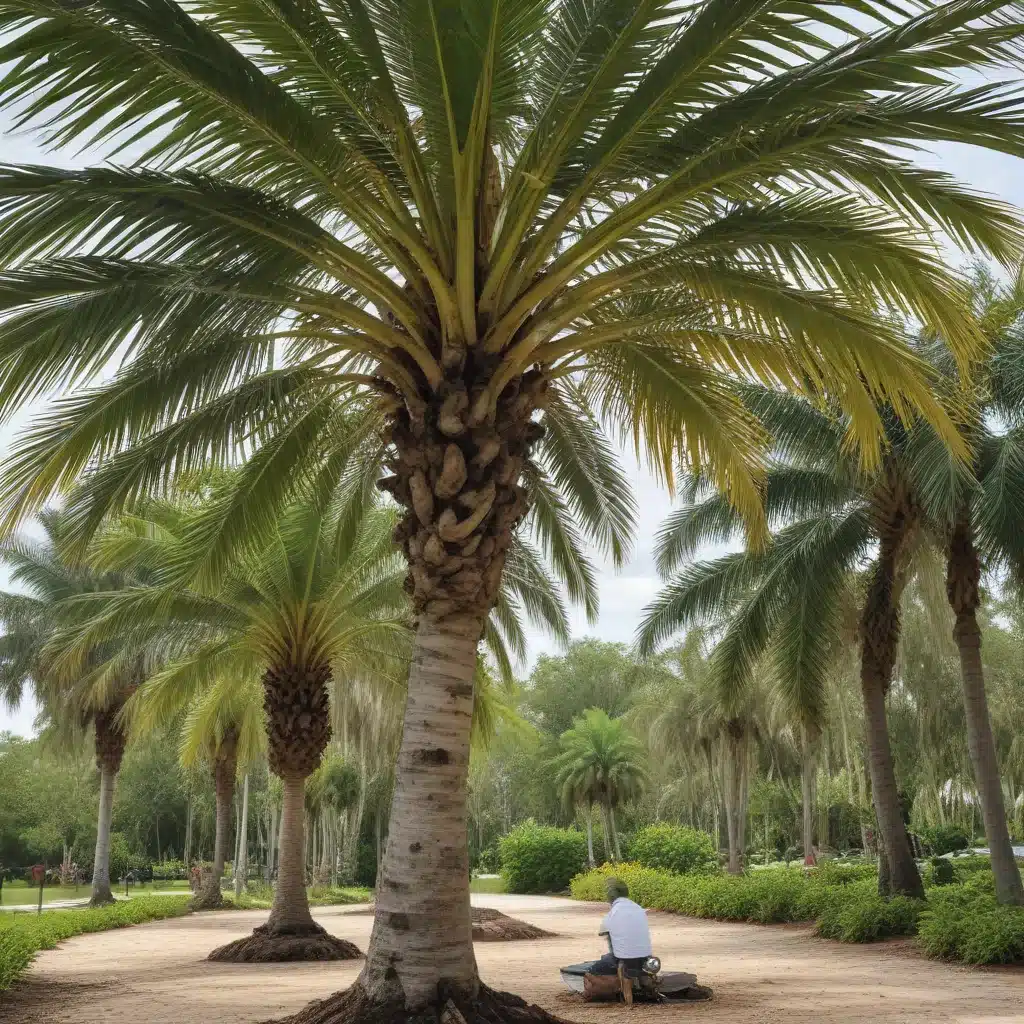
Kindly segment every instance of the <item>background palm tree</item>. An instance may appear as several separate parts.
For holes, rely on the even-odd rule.
[[[647,779],[643,746],[629,731],[622,719],[611,719],[603,709],[586,710],[560,738],[561,753],[552,762],[557,784],[562,790],[564,799],[576,801],[586,807],[588,822],[594,804],[600,808],[606,840],[606,851],[612,860],[622,860],[622,854],[615,813],[617,808],[640,793]],[[592,835],[588,825],[588,848],[592,858]]]
[[[869,464],[879,456],[878,398],[944,422],[917,363],[875,301],[938,328],[966,358],[979,340],[959,307],[933,228],[1007,259],[1021,243],[1018,221],[1002,206],[905,160],[898,148],[949,140],[1024,153],[1016,97],[999,83],[964,86],[964,68],[1019,65],[1012,3],[904,0],[847,14],[770,2],[634,0],[463,4],[345,0],[330,10],[100,3],[54,9],[46,0],[11,0],[0,15],[3,102],[32,98],[29,112],[51,140],[120,146],[127,132],[145,151],[138,166],[122,170],[7,169],[0,177],[0,415],[40,390],[77,389],[31,426],[6,467],[3,509],[22,516],[99,460],[71,514],[85,536],[108,512],[184,467],[245,458],[244,500],[219,504],[196,541],[214,577],[236,549],[264,550],[297,483],[316,477],[341,446],[342,398],[367,405],[367,434],[380,432],[393,472],[383,483],[404,509],[399,532],[418,621],[390,835],[370,954],[355,997],[419,1007],[436,1002],[441,978],[469,997],[478,991],[468,910],[465,791],[476,653],[516,528],[529,509],[555,555],[577,534],[554,524],[567,510],[618,559],[624,551],[630,512],[609,485],[604,448],[579,446],[577,425],[596,413],[642,441],[667,476],[680,449],[722,487],[762,539],[758,475],[769,439],[732,390],[736,373],[841,401]],[[114,381],[81,390],[117,354],[126,357]]]
[[[122,656],[116,657],[117,670],[98,676],[92,671],[99,662],[113,658],[122,645],[117,633],[97,633],[82,659],[79,673],[69,678],[54,672],[48,649],[72,601],[102,590],[123,589],[129,582],[123,574],[94,572],[69,557],[65,548],[67,522],[59,512],[45,512],[38,517],[45,538],[40,542],[18,537],[0,547],[0,559],[9,568],[11,582],[28,588],[29,594],[4,594],[0,605],[5,631],[3,655],[5,700],[12,705],[20,701],[24,684],[31,682],[42,709],[43,722],[59,744],[71,742],[78,733],[92,726],[96,763],[99,774],[99,801],[91,899],[92,906],[113,902],[110,875],[110,835],[115,785],[127,742],[127,732],[122,717],[123,706],[141,682],[146,659],[141,652],[126,661]]]

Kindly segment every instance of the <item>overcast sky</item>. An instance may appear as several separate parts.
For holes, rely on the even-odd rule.
[[[634,486],[639,510],[637,538],[631,562],[618,574],[602,561],[600,575],[601,595],[600,618],[596,625],[590,626],[582,612],[573,613],[573,636],[594,635],[606,640],[628,642],[632,639],[643,608],[656,593],[659,586],[652,555],[655,532],[671,507],[671,501],[646,471],[637,464],[631,452],[622,453]],[[1024,209],[1024,163],[1013,158],[950,145],[939,148],[923,162],[955,174],[975,189],[995,195]],[[45,154],[29,133],[14,133],[10,120],[0,113],[0,163],[47,163],[68,166],[84,166],[97,162],[88,155],[68,152]],[[0,707],[0,731],[7,729],[26,735],[31,733],[35,707],[28,701],[12,715]],[[542,651],[555,651],[555,645],[544,635],[531,634],[530,662]],[[0,428],[0,464],[17,426],[16,422]],[[959,264],[965,262],[965,257],[951,252],[950,261]],[[8,584],[0,568],[0,588]]]

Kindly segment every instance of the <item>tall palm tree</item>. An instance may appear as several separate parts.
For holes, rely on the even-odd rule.
[[[95,636],[111,630],[139,649],[159,638],[171,653],[169,662],[147,682],[143,696],[150,720],[165,719],[225,680],[242,689],[234,717],[251,711],[261,688],[269,765],[282,782],[283,801],[278,882],[269,920],[250,936],[210,953],[213,959],[247,960],[348,958],[359,953],[351,944],[330,936],[311,918],[305,886],[304,793],[306,779],[317,767],[330,738],[329,692],[333,678],[355,673],[399,676],[404,669],[408,649],[407,604],[403,589],[404,569],[390,539],[395,517],[384,508],[370,508],[353,523],[344,518],[349,507],[342,501],[329,502],[324,508],[311,500],[290,507],[278,523],[276,539],[255,557],[232,568],[216,591],[161,585],[96,595],[91,602],[79,602],[79,622],[54,640],[68,671],[77,653],[88,648]],[[187,546],[196,515],[188,509],[155,507],[152,519],[127,520],[121,533],[108,536],[96,557],[108,564],[145,565],[154,576],[167,573]]]
[[[567,802],[574,801],[585,806],[589,820],[593,804],[601,809],[609,852],[615,860],[622,857],[615,812],[617,807],[640,794],[647,778],[643,745],[627,728],[622,719],[611,719],[603,709],[593,708],[584,712],[560,738],[561,753],[551,762],[556,780]],[[592,857],[592,837],[588,827],[588,847]]]
[[[837,396],[869,461],[880,451],[874,398],[943,418],[899,332],[874,310],[876,300],[942,330],[967,358],[979,339],[958,305],[933,228],[1007,259],[1020,245],[1020,225],[1009,210],[905,159],[899,148],[944,140],[1024,153],[1019,98],[1003,84],[965,85],[962,69],[1019,63],[1016,2],[895,0],[840,9],[790,0],[482,0],[342,0],[325,7],[133,0],[53,7],[49,0],[8,0],[0,13],[0,103],[21,104],[50,141],[81,140],[108,151],[131,139],[144,155],[129,169],[7,168],[0,178],[0,414],[40,390],[75,389],[28,429],[7,465],[0,504],[11,519],[97,465],[72,512],[84,535],[110,510],[183,468],[246,457],[245,501],[212,512],[203,540],[214,575],[236,547],[264,547],[282,503],[338,445],[338,397],[357,395],[387,446],[393,473],[383,482],[405,511],[397,536],[407,557],[417,625],[405,729],[370,955],[354,996],[416,1008],[437,1002],[439,980],[468,997],[479,992],[469,917],[465,793],[475,656],[515,529],[529,510],[557,557],[584,529],[621,558],[630,516],[607,478],[605,449],[580,439],[578,425],[595,412],[642,441],[667,475],[679,451],[702,464],[763,537],[758,480],[767,438],[732,392],[734,374]],[[116,355],[122,367],[112,381],[86,388]]]
[[[765,689],[754,680],[742,680],[738,686],[724,686],[717,680],[707,651],[708,635],[700,629],[691,630],[681,645],[661,653],[657,661],[661,671],[643,693],[633,714],[634,723],[646,729],[652,748],[682,771],[704,771],[725,807],[729,873],[739,874],[743,872],[750,779],[757,745],[765,740],[768,728],[768,706]]]
[[[0,560],[9,568],[11,583],[28,587],[29,594],[7,593],[0,596],[0,616],[5,632],[2,651],[4,697],[10,706],[21,701],[24,686],[31,681],[47,727],[59,741],[66,741],[92,727],[99,780],[99,802],[90,904],[101,905],[113,902],[110,880],[110,836],[115,785],[128,738],[122,714],[125,704],[140,683],[145,657],[137,653],[130,661],[119,660],[118,670],[97,681],[88,669],[98,661],[108,659],[121,645],[116,633],[103,634],[98,631],[83,660],[83,672],[71,679],[54,674],[47,648],[73,600],[93,592],[123,588],[128,581],[122,574],[94,572],[66,556],[67,520],[57,512],[44,512],[38,517],[44,536],[40,542],[18,537],[0,547]]]
[[[1001,777],[989,713],[982,656],[982,632],[978,621],[983,567],[1010,570],[1018,581],[1024,578],[1024,540],[1020,527],[1020,503],[1024,495],[1024,272],[1012,290],[999,286],[986,270],[976,273],[969,303],[991,343],[991,353],[967,380],[961,377],[945,343],[935,342],[932,355],[959,403],[961,427],[972,448],[972,459],[966,464],[954,462],[927,429],[919,431],[911,465],[915,486],[944,551],[947,567],[947,597],[955,618],[953,633],[960,659],[969,752],[984,818],[986,838],[990,849],[998,899],[1003,903],[1024,904],[1024,892],[1007,825]]]
[[[790,709],[804,708],[804,727],[820,722],[828,676],[842,642],[843,611],[850,577],[878,548],[868,573],[859,617],[860,673],[873,799],[886,854],[881,883],[884,889],[918,897],[924,892],[903,822],[886,717],[886,700],[898,651],[900,594],[908,576],[909,556],[920,537],[920,517],[907,472],[907,432],[892,414],[882,409],[889,444],[880,464],[868,469],[849,451],[847,422],[802,400],[752,386],[746,399],[772,429],[778,453],[765,478],[765,511],[775,530],[772,545],[762,550],[749,549],[706,562],[687,562],[703,543],[731,540],[741,525],[733,510],[717,495],[708,496],[707,482],[695,477],[688,482],[688,504],[671,516],[661,534],[659,560],[663,572],[674,574],[649,610],[639,630],[640,650],[648,654],[678,630],[693,624],[728,622],[714,657],[716,672],[725,685],[751,678],[761,657],[770,657],[779,684],[787,688]]]

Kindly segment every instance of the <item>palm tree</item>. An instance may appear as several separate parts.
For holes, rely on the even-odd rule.
[[[615,814],[616,808],[639,795],[647,779],[643,744],[630,733],[621,719],[611,719],[603,709],[593,708],[584,712],[560,738],[561,752],[552,762],[557,784],[561,788],[565,802],[581,804],[587,809],[588,829],[588,848],[592,859],[592,837],[589,822],[593,805],[597,804],[602,814],[608,851],[613,859],[621,860],[622,855]]]
[[[920,536],[920,512],[907,476],[907,433],[892,414],[883,409],[889,445],[879,465],[869,470],[849,451],[847,422],[802,400],[754,387],[747,392],[747,400],[773,432],[779,454],[765,478],[765,512],[776,529],[769,548],[736,552],[708,562],[687,563],[702,543],[729,541],[740,526],[734,511],[697,476],[688,481],[688,504],[671,516],[660,537],[659,565],[665,574],[678,570],[649,609],[639,631],[640,651],[648,654],[678,630],[694,624],[728,622],[714,657],[716,671],[724,685],[752,678],[760,658],[770,657],[778,683],[788,688],[787,706],[804,709],[804,727],[820,722],[828,675],[843,644],[843,612],[851,576],[878,546],[866,582],[859,619],[860,677],[873,798],[886,853],[880,884],[888,891],[919,896],[924,892],[903,822],[886,717],[886,701],[899,643],[899,598],[907,579],[910,555]]]
[[[40,543],[26,538],[14,539],[0,547],[0,559],[9,568],[11,583],[27,586],[29,594],[11,593],[0,594],[0,615],[5,631],[2,653],[4,697],[11,707],[19,703],[26,683],[31,682],[42,708],[43,719],[58,742],[69,742],[82,731],[92,726],[99,781],[99,802],[90,905],[103,905],[114,901],[110,881],[110,836],[115,785],[127,742],[122,712],[126,702],[140,683],[144,658],[137,655],[128,662],[119,659],[117,670],[98,682],[87,670],[72,680],[54,674],[47,648],[71,602],[92,592],[123,587],[128,582],[122,574],[96,573],[68,558],[64,547],[68,522],[57,512],[44,512],[38,517],[45,537]],[[111,657],[121,645],[116,633],[97,633],[83,663],[88,664]]]
[[[9,519],[25,514],[96,464],[72,512],[84,538],[106,513],[182,470],[245,458],[244,500],[211,511],[201,545],[216,576],[237,548],[262,549],[296,486],[332,462],[345,398],[367,407],[367,433],[382,437],[393,471],[383,483],[405,512],[397,534],[406,555],[417,623],[404,734],[373,939],[357,997],[416,1008],[435,1003],[442,978],[461,995],[479,992],[469,920],[465,793],[475,657],[515,529],[528,511],[557,559],[584,529],[621,559],[631,513],[607,475],[607,451],[581,426],[596,413],[642,442],[667,476],[680,452],[699,462],[762,536],[758,480],[767,437],[732,392],[735,374],[837,396],[869,461],[880,451],[876,397],[944,422],[915,358],[874,302],[920,317],[971,355],[979,339],[958,305],[933,228],[1008,259],[1020,244],[1019,223],[1004,207],[911,163],[897,150],[941,139],[1024,153],[1017,97],[1002,84],[963,85],[962,69],[1020,62],[1013,34],[1017,6],[988,0],[897,0],[848,13],[784,0],[536,0],[458,4],[442,0],[343,0],[329,7],[93,3],[55,8],[43,0],[11,0],[0,17],[3,102],[32,98],[26,115],[54,144],[73,139],[112,149],[130,137],[145,154],[129,169],[8,168],[0,176],[0,415],[41,389],[72,391],[28,429],[7,464],[0,503]],[[116,354],[122,366],[113,380],[86,388]]]
[[[756,746],[768,737],[768,703],[765,688],[750,678],[733,687],[722,686],[713,671],[707,651],[708,636],[703,630],[693,629],[679,646],[661,653],[656,662],[660,671],[644,692],[633,714],[633,723],[647,730],[652,748],[683,772],[706,772],[707,779],[720,796],[725,808],[729,873],[743,873],[750,782]]]
[[[978,621],[983,567],[1011,570],[1016,579],[1024,578],[1024,541],[1020,527],[1020,502],[1024,494],[1024,273],[1013,290],[1000,287],[986,270],[979,270],[973,282],[970,305],[992,345],[991,353],[965,383],[945,343],[935,342],[932,355],[959,403],[961,428],[970,442],[973,456],[967,465],[954,462],[927,429],[919,431],[911,466],[915,487],[944,550],[947,566],[947,597],[955,618],[953,633],[960,659],[969,752],[982,809],[999,902],[1024,904],[1024,892],[1007,825],[1002,783],[988,707],[982,658],[982,632]]]

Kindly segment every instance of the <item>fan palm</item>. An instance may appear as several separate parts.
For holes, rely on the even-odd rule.
[[[725,689],[751,678],[762,657],[769,656],[790,709],[802,709],[805,726],[820,721],[828,676],[843,639],[843,623],[850,577],[878,549],[868,574],[859,618],[860,676],[873,797],[886,852],[883,888],[918,896],[923,890],[902,817],[884,706],[899,642],[899,595],[906,580],[909,556],[920,535],[920,515],[906,473],[907,431],[888,414],[888,447],[879,467],[866,473],[848,451],[846,422],[797,398],[751,387],[747,400],[772,427],[779,454],[765,479],[765,511],[776,532],[767,550],[744,550],[708,562],[686,563],[703,543],[729,541],[741,525],[734,512],[718,495],[708,496],[706,482],[694,477],[687,482],[689,503],[671,516],[660,536],[659,566],[667,575],[677,570],[648,611],[639,631],[640,650],[648,654],[678,630],[694,624],[727,622],[714,656],[715,671]]]
[[[611,719],[603,709],[593,708],[584,712],[560,738],[561,752],[551,763],[565,802],[581,804],[586,808],[588,821],[594,804],[601,809],[612,856],[621,860],[621,849],[615,814],[615,809],[639,794],[647,779],[643,744],[630,733],[622,719]],[[588,844],[592,858],[592,837],[588,825]]]
[[[5,632],[2,644],[4,698],[11,707],[20,702],[25,685],[31,681],[46,721],[60,742],[92,725],[100,786],[91,898],[93,906],[113,902],[110,880],[110,834],[116,778],[124,755],[127,736],[120,712],[141,681],[140,670],[144,660],[139,654],[119,662],[119,670],[95,685],[87,674],[80,678],[64,679],[54,673],[46,649],[61,623],[69,602],[88,593],[123,588],[129,581],[121,574],[94,572],[67,559],[64,549],[67,523],[59,513],[45,512],[38,517],[45,536],[41,542],[17,538],[0,547],[0,560],[9,568],[11,582],[25,586],[29,592],[0,594],[0,616]],[[86,663],[110,657],[119,643],[115,633],[95,637],[95,643],[84,653]]]
[[[1021,245],[1017,217],[942,174],[921,170],[898,151],[941,139],[1024,153],[1019,94],[1007,84],[963,85],[961,69],[1019,63],[1019,2],[894,0],[835,8],[801,0],[482,0],[338,0],[325,6],[221,0],[56,4],[49,0],[2,0],[0,97],[56,144],[73,140],[113,149],[130,141],[144,153],[130,169],[6,168],[0,179],[0,413],[46,388],[77,388],[27,431],[9,461],[0,505],[21,516],[99,461],[72,513],[85,535],[107,511],[184,467],[248,456],[243,503],[219,507],[203,537],[213,575],[235,547],[263,548],[293,484],[330,460],[338,441],[338,396],[358,394],[382,429],[394,473],[384,482],[406,512],[400,527],[418,621],[406,721],[373,940],[358,997],[418,1007],[436,1002],[438,981],[476,993],[465,863],[465,789],[475,653],[516,526],[528,510],[556,557],[580,539],[572,518],[621,558],[630,518],[587,423],[594,412],[642,440],[667,475],[679,448],[703,466],[760,533],[759,472],[766,436],[730,388],[734,373],[838,396],[869,463],[879,455],[878,397],[944,422],[917,362],[875,302],[935,325],[967,358],[979,339],[959,306],[932,229],[1007,258]],[[112,381],[82,390],[116,356],[122,365]]]

